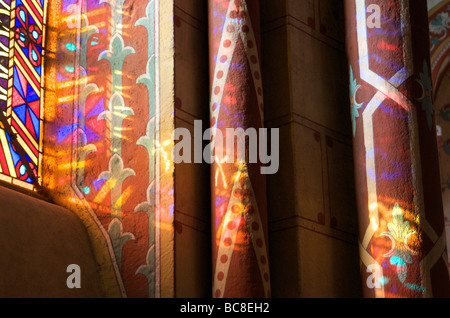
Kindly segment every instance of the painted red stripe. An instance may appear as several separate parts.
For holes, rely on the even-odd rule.
[[[4,152],[3,147],[0,146],[0,163],[3,173],[7,175],[11,175],[10,174],[6,160],[6,158]]]
[[[37,158],[38,156],[38,151],[33,145],[25,134],[20,128],[15,120],[13,118],[12,122],[13,126],[18,132],[28,146],[36,156]]]
[[[28,66],[24,61],[18,52],[16,52],[15,55],[19,61],[22,66],[23,66],[25,70],[29,75],[29,76],[35,84],[38,89],[40,89],[40,84],[38,80],[35,77],[31,71]],[[20,70],[17,66],[17,69],[20,73]]]
[[[43,18],[38,11],[34,5],[30,0],[25,0],[25,1],[29,6],[35,14],[35,15],[41,23],[42,25],[43,19]]]
[[[379,41],[377,44],[377,46],[379,49],[392,51],[396,52],[400,52],[401,50],[400,48],[396,46],[391,44],[384,41]]]

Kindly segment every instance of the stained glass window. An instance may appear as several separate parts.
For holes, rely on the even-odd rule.
[[[0,0],[0,180],[32,189],[40,183],[42,153],[43,121],[43,83],[44,53],[43,49],[45,36],[46,0]]]

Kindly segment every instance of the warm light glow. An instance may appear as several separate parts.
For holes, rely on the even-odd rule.
[[[215,184],[217,187],[218,183],[218,179],[219,173],[220,173],[224,189],[227,189],[228,187],[225,175],[223,169],[222,164],[226,162],[227,158],[227,156],[226,156],[221,160],[216,162],[218,166],[217,170],[216,168],[215,179]]]

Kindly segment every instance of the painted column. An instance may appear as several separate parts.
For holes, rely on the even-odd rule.
[[[260,172],[260,164],[250,163],[248,159],[240,161],[236,157],[236,151],[225,152],[226,140],[232,138],[227,128],[241,129],[254,128],[258,132],[263,126],[263,101],[260,65],[259,12],[259,2],[254,0],[209,0],[209,10],[210,86],[211,152],[214,157],[211,174],[212,190],[212,217],[213,297],[270,297],[270,279],[269,275],[265,176]]]
[[[448,297],[450,286],[446,260],[446,242],[440,186],[436,133],[431,92],[430,61],[428,42],[427,1],[385,0],[346,0],[347,48],[350,78],[350,96],[357,202],[359,217],[359,245],[363,288],[365,297]]]

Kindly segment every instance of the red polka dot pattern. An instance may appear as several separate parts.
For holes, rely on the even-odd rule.
[[[215,57],[217,57],[212,82],[212,91],[210,105],[211,126],[216,125],[218,120],[223,120],[219,116],[220,112],[228,106],[237,102],[237,98],[229,93],[232,89],[237,90],[235,78],[232,82],[228,77],[232,66],[232,61],[237,51],[243,48],[243,52],[237,52],[246,56],[247,62],[246,66],[251,77],[259,111],[259,118],[263,128],[263,96],[261,72],[258,48],[246,2],[245,0],[237,1],[231,1],[213,2],[218,11],[224,10],[222,4],[228,5],[224,21],[218,18],[214,20],[216,30],[222,30],[221,38],[215,47]],[[226,284],[234,252],[239,245],[238,231],[244,231],[253,249],[261,280],[265,295],[270,296],[270,283],[267,250],[262,222],[252,185],[245,167],[241,167],[239,171],[242,177],[236,177],[232,186],[225,213],[220,218],[220,237],[218,237],[218,249],[214,272],[214,298],[226,297]],[[211,138],[213,145],[217,132],[213,126]],[[213,152],[215,147],[211,147]]]

